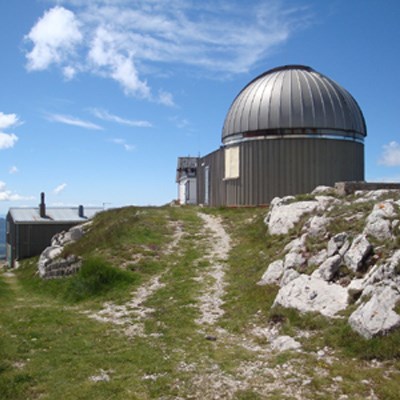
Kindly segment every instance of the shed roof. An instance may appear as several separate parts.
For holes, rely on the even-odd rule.
[[[83,210],[83,217],[79,217],[79,207],[68,207],[58,208],[46,207],[46,217],[42,218],[40,215],[40,209],[36,207],[34,208],[10,208],[9,213],[15,223],[34,223],[45,224],[68,223],[82,223],[92,218],[99,212],[103,211],[103,208],[97,207],[85,207]]]

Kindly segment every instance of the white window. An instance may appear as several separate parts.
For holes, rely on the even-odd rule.
[[[236,146],[234,147],[226,148],[224,152],[225,158],[225,174],[224,178],[227,179],[234,179],[239,178],[239,148],[240,147]]]

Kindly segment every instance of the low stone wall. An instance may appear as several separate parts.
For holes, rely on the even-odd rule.
[[[335,189],[339,195],[347,195],[352,194],[359,190],[364,191],[387,190],[400,190],[400,183],[375,182],[355,181],[350,181],[346,182],[339,182],[335,183]]]
[[[44,266],[43,271],[41,278],[46,279],[62,278],[63,277],[75,274],[81,267],[81,260],[77,257],[72,255],[64,259],[58,259]]]

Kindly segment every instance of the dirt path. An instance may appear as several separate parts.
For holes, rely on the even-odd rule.
[[[132,293],[132,299],[124,304],[120,305],[110,302],[106,302],[101,310],[95,313],[89,312],[85,312],[89,318],[102,322],[110,323],[122,327],[125,334],[130,337],[137,336],[145,336],[144,329],[144,320],[154,311],[152,308],[145,306],[145,302],[156,292],[165,286],[161,281],[162,277],[168,272],[168,269],[155,276]],[[184,234],[181,223],[173,223],[174,231],[173,238],[164,251],[165,254],[170,254],[177,250],[178,244]],[[152,334],[149,336],[157,336],[157,334]]]
[[[211,325],[215,324],[224,313],[222,308],[223,302],[222,298],[225,293],[225,273],[226,263],[231,247],[230,242],[230,238],[223,227],[220,219],[211,215],[200,213],[199,214],[204,224],[204,231],[208,234],[206,239],[207,243],[208,251],[204,259],[210,260],[211,266],[198,277],[198,281],[205,283],[209,283],[206,287],[204,291],[198,299],[201,316],[195,321],[200,325],[206,324]]]

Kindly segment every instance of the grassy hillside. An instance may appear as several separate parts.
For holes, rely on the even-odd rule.
[[[316,399],[361,398],[397,399],[400,388],[398,352],[386,350],[399,348],[399,336],[393,335],[378,341],[367,342],[351,332],[343,321],[279,310],[270,310],[277,288],[256,286],[270,261],[277,258],[283,241],[289,242],[292,237],[276,238],[268,236],[263,221],[266,209],[210,209],[166,207],[156,208],[130,207],[106,212],[97,216],[85,237],[65,250],[66,254],[76,254],[84,258],[82,270],[76,276],[61,280],[41,281],[36,274],[36,259],[29,260],[13,273],[0,274],[0,391],[2,399],[214,399],[218,397],[226,399]],[[201,296],[214,284],[209,268],[218,263],[226,264],[224,279],[225,283],[222,308],[224,312],[216,324],[199,324]],[[231,250],[228,261],[211,258],[208,251],[217,238],[204,224],[198,213],[205,213],[219,218],[231,238]],[[280,328],[283,334],[297,335],[304,351],[279,353],[272,350],[262,333],[268,329]]]

